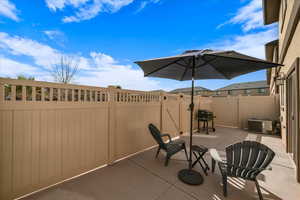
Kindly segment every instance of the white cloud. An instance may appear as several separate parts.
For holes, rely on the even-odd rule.
[[[21,63],[4,57],[1,57],[1,54],[0,56],[0,76],[5,77],[15,77],[21,73],[19,72],[23,72],[23,74],[36,74],[37,70],[36,68],[30,65]]]
[[[17,36],[12,36],[4,32],[0,32],[0,49],[4,49],[9,53],[16,56],[26,56],[32,59],[35,65],[41,66],[47,69],[51,69],[52,65],[59,63],[62,56],[67,56],[71,58],[75,61],[79,63],[79,69],[88,69],[89,67],[88,63],[87,58],[74,54],[67,54],[63,53],[58,50],[51,47],[47,45],[34,40]]]
[[[53,81],[53,79],[50,73],[45,72],[41,71],[38,67],[31,65],[22,63],[18,61],[7,58],[0,55],[0,77],[17,78],[17,76],[22,75],[24,75],[29,77],[33,77],[36,79],[34,80],[47,81]]]
[[[14,55],[21,55],[28,56],[32,58],[33,58],[35,64],[41,66],[48,67],[52,64],[56,62],[61,56],[61,54],[57,50],[33,40],[17,36],[10,36],[9,34],[2,32],[0,32],[0,48],[1,48],[8,51],[9,52]]]
[[[243,31],[247,32],[248,31],[258,28],[264,27],[263,22],[262,4],[262,0],[251,0],[249,3],[239,9],[238,10],[236,14],[231,19],[224,23],[219,25],[217,28],[219,28],[227,24],[241,24],[242,26]]]
[[[143,1],[141,2],[139,7],[138,8],[135,12],[135,13],[139,13],[140,12],[147,6],[152,3],[152,4],[156,4],[160,2],[162,0],[146,0],[148,1]]]
[[[95,66],[94,70],[90,70],[85,72],[83,76],[78,77],[77,81],[81,82],[79,83],[90,85],[90,84],[100,86],[116,85],[120,85],[122,88],[138,90],[152,90],[161,88],[160,82],[153,80],[144,77],[143,71],[139,69],[135,69],[130,65],[124,65],[120,64],[110,56],[102,53],[91,52],[92,59],[90,64]]]
[[[112,13],[116,12],[121,9],[121,8],[130,4],[135,0],[46,0],[46,3],[49,8],[53,11],[61,10],[62,11],[66,6],[72,7],[75,11],[74,15],[68,16],[64,16],[62,20],[65,23],[78,22],[91,19],[95,17],[101,12],[107,12]]]
[[[44,35],[45,33],[49,38],[49,39],[53,40],[58,38],[59,37],[64,37],[64,33],[58,30],[48,30],[44,31]]]
[[[238,9],[235,15],[228,21],[218,26],[219,28],[227,24],[239,24],[244,33],[240,35],[234,36],[219,42],[212,43],[209,48],[224,50],[231,50],[231,49],[256,57],[260,58],[265,59],[264,45],[269,42],[278,38],[278,31],[277,24],[272,25],[268,26],[263,25],[262,0],[249,0],[245,5]]]
[[[89,1],[91,0],[46,0],[46,3],[49,8],[54,11],[56,11],[58,9],[62,9],[66,6],[71,5],[76,8],[83,4],[84,4]]]
[[[63,31],[57,30],[46,30],[42,32],[51,40],[58,45],[62,47],[65,47],[65,42],[66,44],[67,38]]]
[[[27,65],[20,62],[0,57],[0,76],[7,76],[14,77],[20,74],[27,74],[35,77],[39,80],[47,80],[45,81],[53,80],[50,75],[49,71],[52,64],[58,63],[62,55],[66,55],[74,60],[74,62],[79,62],[79,72],[75,80],[78,84],[83,84],[100,86],[117,85],[121,85],[123,88],[145,90],[160,89],[160,82],[144,77],[142,70],[138,69],[134,69],[131,65],[127,65],[121,64],[111,56],[103,53],[96,52],[92,52],[87,56],[83,56],[76,54],[66,54],[45,44],[29,39],[16,36],[11,36],[6,33],[0,32],[0,49],[4,50],[7,54],[11,54],[18,59],[18,56],[25,56],[30,58],[33,60],[34,66]]]
[[[152,80],[144,77],[143,71],[139,69],[135,69],[130,65],[125,65],[121,64],[109,55],[102,53],[95,52],[91,52],[90,55],[91,56],[89,62],[90,66],[89,70],[83,72],[84,75],[77,78],[80,83],[90,85],[90,84],[99,86],[118,85],[122,86],[122,88],[132,89],[139,90],[152,90],[161,88],[159,81]]]
[[[268,42],[273,40],[277,38],[278,36],[276,27],[272,27],[272,28],[267,30],[249,34],[239,35],[223,41],[210,44],[205,46],[204,48],[209,48],[223,50],[235,50],[243,53],[248,55],[264,59],[265,57],[264,45]]]
[[[16,8],[15,5],[8,0],[0,0],[0,15],[4,16],[18,22],[19,20],[20,22],[20,18],[17,15],[18,11],[19,12]]]

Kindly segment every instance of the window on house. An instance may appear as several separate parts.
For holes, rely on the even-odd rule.
[[[266,93],[266,89],[264,88],[259,88],[258,91],[258,93]]]
[[[251,90],[247,89],[243,92],[245,92],[245,94],[250,94],[251,92]]]
[[[232,95],[232,91],[230,90],[228,90],[228,95]]]

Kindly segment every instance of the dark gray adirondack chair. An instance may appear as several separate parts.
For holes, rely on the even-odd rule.
[[[210,153],[212,157],[212,172],[214,172],[215,165],[217,161],[222,175],[223,183],[223,191],[225,198],[227,195],[227,177],[236,177],[241,178],[246,180],[250,180],[255,182],[258,194],[260,200],[263,200],[262,194],[257,180],[256,178],[259,173],[266,169],[272,169],[268,166],[274,158],[275,154],[272,150],[263,144],[259,143],[255,141],[242,141],[244,142],[237,143],[226,147],[226,160],[222,160],[219,155],[216,149],[211,149]]]
[[[168,134],[161,134],[161,133],[155,125],[151,124],[150,123],[148,127],[149,129],[151,134],[159,146],[156,155],[156,159],[161,149],[165,151],[167,155],[166,154],[165,165],[167,167],[170,157],[184,149],[186,157],[188,161],[188,158],[185,143],[186,142],[182,140],[178,140],[172,141],[172,140],[171,136]],[[164,137],[168,137],[169,141],[168,143],[165,143],[162,138]]]

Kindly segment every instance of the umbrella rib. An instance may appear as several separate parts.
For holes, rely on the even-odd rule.
[[[239,60],[243,61],[247,61],[257,63],[271,64],[279,66],[284,66],[284,65],[276,63],[273,63],[265,61],[262,60],[258,61],[253,60],[244,58],[238,58],[234,57],[224,56],[213,54],[205,54],[205,56],[212,56],[225,58]],[[270,68],[272,68],[271,66]]]
[[[185,70],[180,80],[183,81],[185,75],[188,69],[187,65],[188,66],[191,64],[192,60],[189,60],[189,62],[187,64],[185,60],[183,60],[187,66],[186,65]],[[176,63],[179,64],[181,63]],[[183,66],[183,65],[182,64],[182,66]]]
[[[176,60],[161,67],[156,69],[155,70],[144,75],[145,77],[150,75],[167,67],[170,65],[174,64],[175,63],[176,63],[182,59],[180,58]]]
[[[210,65],[213,66],[214,69],[218,72],[224,77],[227,79],[232,79],[226,75],[214,67],[214,65]]]
[[[202,64],[195,67],[195,69],[199,68],[206,65],[207,64],[217,59],[218,58],[214,58],[210,60],[206,61],[204,58],[204,57],[201,59],[205,60],[205,63]]]
[[[182,64],[178,63],[178,61],[175,62],[175,63],[182,67],[186,68],[189,67]]]
[[[184,72],[180,80],[182,81],[188,69],[187,67],[186,67]]]
[[[211,64],[212,67],[219,73],[224,77],[227,79],[230,79],[230,77],[229,77],[214,67],[215,66]],[[213,61],[217,59],[219,57],[216,57],[208,61],[204,64],[201,65],[209,64],[208,63]],[[205,60],[204,56],[202,59]],[[197,68],[201,67],[202,66],[198,66]]]

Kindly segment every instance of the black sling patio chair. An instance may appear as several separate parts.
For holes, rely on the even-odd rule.
[[[256,178],[262,171],[267,169],[271,170],[271,167],[268,166],[274,158],[275,154],[272,150],[263,144],[259,143],[255,141],[242,141],[244,142],[237,143],[226,147],[226,160],[222,160],[218,153],[216,149],[211,149],[210,152],[212,159],[212,172],[214,172],[216,161],[218,164],[221,172],[223,183],[223,191],[225,198],[227,195],[227,177],[234,177],[241,178],[247,180],[254,181],[256,185],[257,190],[260,200],[263,200],[262,194],[258,182]]]
[[[168,134],[161,134],[161,133],[155,125],[151,124],[150,123],[148,127],[149,129],[151,134],[159,146],[156,155],[156,159],[161,149],[165,151],[166,152],[165,167],[166,165],[167,167],[170,157],[184,149],[185,153],[186,157],[188,161],[188,158],[185,143],[185,141],[180,139],[176,140],[173,141],[170,135]],[[165,143],[162,138],[164,137],[168,137],[169,141],[166,143]]]

